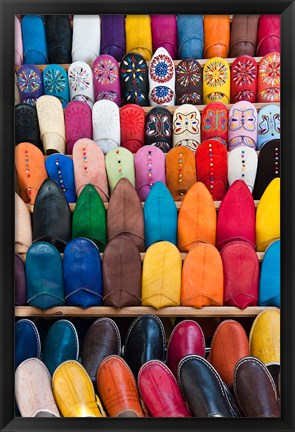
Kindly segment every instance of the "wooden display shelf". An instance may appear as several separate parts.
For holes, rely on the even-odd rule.
[[[42,310],[35,307],[25,306],[15,306],[15,317],[88,317],[135,317],[146,314],[153,314],[162,317],[246,317],[254,317],[267,308],[258,306],[253,307],[249,307],[243,310],[233,307],[221,306],[223,307],[205,307],[201,309],[197,309],[192,307],[174,306],[176,307],[166,307],[159,310],[149,307],[140,306],[126,307],[119,309],[112,307],[104,306],[92,307],[85,309],[79,307],[63,306],[54,307],[46,310]]]

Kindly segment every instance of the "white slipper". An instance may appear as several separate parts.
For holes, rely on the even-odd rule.
[[[228,179],[229,187],[236,180],[243,180],[248,187],[251,193],[252,193],[255,182],[257,170],[258,160],[257,154],[255,150],[247,146],[242,146],[236,148],[229,152],[228,159]]]
[[[99,15],[74,15],[73,20],[73,30],[72,53],[72,61],[83,61],[92,66],[93,61],[97,58],[100,52],[101,30],[101,21]]]
[[[175,111],[173,117],[173,147],[180,146],[184,146],[189,148],[195,152],[197,148],[201,141],[200,131],[201,127],[201,120],[200,113],[197,107],[191,104],[185,104],[178,107]]]
[[[120,123],[119,108],[115,102],[108,100],[100,100],[95,103],[93,107],[92,115],[93,127],[93,137],[94,141],[98,144],[105,154],[112,149],[120,146]]]
[[[76,61],[71,64],[68,70],[68,77],[70,93],[70,99],[83,101],[88,103],[88,104],[92,109],[94,101],[94,96],[93,75],[91,67],[83,61]]]
[[[41,138],[45,154],[50,154],[58,152],[64,154],[66,146],[64,114],[61,102],[57,97],[45,95],[37,99],[36,105],[39,124]]]
[[[153,106],[161,105],[164,106],[171,106],[175,105],[175,69],[173,61],[167,50],[161,47],[156,50],[152,58],[149,69],[149,88],[150,86],[149,97],[150,105]]]
[[[25,203],[17,193],[15,193],[15,253],[26,253],[32,243],[32,229],[31,218],[30,213]]]

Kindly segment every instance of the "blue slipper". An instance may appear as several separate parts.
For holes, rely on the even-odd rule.
[[[203,54],[204,37],[203,20],[203,15],[178,15],[177,18],[178,47],[178,58],[181,59],[193,58],[196,59],[201,59]]]
[[[49,177],[54,180],[61,186],[68,203],[75,203],[77,199],[75,187],[74,168],[73,164],[73,160],[69,157],[61,154],[53,154],[46,159],[45,164],[46,169]]]
[[[261,306],[275,306],[280,308],[280,240],[277,240],[270,245],[266,250],[261,266],[260,280],[259,291],[259,299],[258,304]]]
[[[22,18],[22,32],[24,55],[24,64],[37,64],[39,65],[48,63],[48,58],[46,36],[44,22],[41,16],[33,15],[27,15]]]
[[[46,67],[43,72],[43,76],[44,92],[45,95],[49,95],[57,97],[61,102],[64,110],[69,102],[70,98],[68,78],[67,72],[65,70],[62,66],[55,64],[51,64]]]
[[[31,321],[27,319],[20,319],[15,325],[15,369],[25,360],[31,358],[40,358],[41,352],[41,346],[39,333],[37,328],[35,324]]]

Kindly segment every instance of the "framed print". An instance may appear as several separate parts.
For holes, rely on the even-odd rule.
[[[2,431],[55,430],[151,431],[260,430],[288,432],[294,430],[294,296],[293,292],[294,196],[294,1],[236,2],[116,1],[11,2],[1,1],[1,201],[1,327],[0,421]]]

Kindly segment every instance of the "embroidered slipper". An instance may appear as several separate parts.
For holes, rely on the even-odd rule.
[[[257,145],[257,112],[256,108],[252,103],[245,101],[240,101],[235,104],[230,108],[229,113],[228,140],[228,150],[230,151],[237,147],[243,146],[247,146],[255,150]]]
[[[19,65],[19,66],[23,64],[23,43],[22,39],[21,20],[16,15],[15,18],[15,65]]]
[[[48,370],[42,361],[37,358],[30,358],[21,363],[17,369],[15,375],[15,395],[18,408],[22,417],[61,417],[55,403],[51,385],[51,377]]]
[[[122,97],[122,104],[124,105],[129,103],[133,103],[141,106],[145,106],[149,105],[148,96],[148,90],[149,86],[148,81],[148,70],[146,62],[144,58],[139,54],[131,53],[124,56],[121,62],[120,67],[120,78]]]
[[[151,18],[152,40],[153,44],[153,52],[156,52],[158,48],[162,47],[167,50],[172,59],[176,59],[177,55],[177,19],[176,15],[152,15]]]
[[[247,101],[252,103],[256,102],[257,91],[258,73],[258,66],[254,58],[246,55],[244,55],[235,59],[231,67],[231,102],[235,103],[239,101]]]
[[[176,105],[189,104],[198,105],[202,104],[203,100],[202,91],[202,68],[197,60],[182,60],[176,67],[175,71],[176,75],[175,89],[176,93]]]
[[[75,100],[84,101],[92,108],[94,101],[94,93],[93,76],[91,67],[87,63],[80,61],[76,61],[69,66],[68,73],[68,78],[70,94],[70,99]]]
[[[100,53],[100,42],[101,36],[100,19],[100,15],[74,15],[73,20],[73,29],[72,52],[72,58],[73,62],[78,61],[82,61],[86,63],[91,66]]]
[[[103,202],[107,202],[109,197],[104,155],[99,146],[94,141],[84,138],[77,141],[73,150],[73,159],[76,191],[78,198],[86,184],[91,184],[96,190],[100,196]]]
[[[41,347],[40,336],[37,328],[35,324],[31,320],[27,319],[22,319],[17,321],[15,325],[15,366],[16,368],[24,361],[32,357],[36,358],[40,358],[41,354]]]
[[[191,150],[195,152],[197,148],[201,141],[200,130],[201,119],[199,110],[193,105],[189,104],[185,104],[178,107],[175,111],[173,115],[173,147],[180,146],[187,147]]]
[[[195,159],[194,152],[188,148],[180,146],[174,148],[169,151],[166,157],[166,176],[167,186],[175,201],[182,201],[185,195],[191,186],[197,181]]]
[[[66,198],[69,203],[75,203],[77,199],[76,195],[75,186],[74,173],[73,160],[67,156],[60,154],[53,154],[46,159],[45,164],[46,169],[49,177],[57,182],[62,189]]]
[[[69,101],[70,95],[69,97],[69,92],[68,77],[66,72],[64,68],[59,65],[52,64],[46,67],[43,72],[43,76],[44,94],[54,96],[58,98],[61,102],[64,109],[66,106]]]
[[[261,109],[258,113],[258,134],[257,149],[259,150],[268,142],[275,139],[280,140],[280,107],[276,105],[267,105]]]
[[[122,147],[117,148],[109,151],[106,156],[105,160],[108,180],[109,185],[111,193],[112,193],[116,185],[120,179],[124,178],[128,179],[135,189],[135,176],[134,159],[134,155],[128,150]]]
[[[143,108],[137,105],[133,104],[128,104],[120,109],[120,115],[121,137],[121,146],[128,149],[133,153],[136,153],[145,143],[145,114]]]
[[[202,142],[197,149],[195,156],[196,160],[196,165],[197,179],[205,185],[209,191],[214,201],[221,201],[224,197],[227,189],[228,161],[226,147],[218,141],[209,139]]]
[[[104,54],[97,57],[93,63],[92,69],[93,73],[94,91],[94,95],[95,101],[105,99],[110,100],[114,102],[119,106],[121,105],[121,94],[120,87],[119,72],[117,60],[113,57],[106,54]]]
[[[229,187],[236,180],[243,180],[247,185],[251,193],[252,193],[254,186],[256,177],[257,169],[258,159],[256,151],[252,148],[246,146],[242,146],[234,149],[229,153],[228,158],[228,179]]]
[[[163,152],[158,148],[150,145],[146,145],[139,149],[135,156],[136,187],[136,189],[141,200],[141,201],[145,201],[151,189],[155,182],[161,181],[166,185],[165,172],[165,156]]]
[[[227,149],[228,137],[228,111],[226,106],[221,102],[212,102],[204,107],[202,114],[202,122],[201,137],[202,141],[209,139],[220,141]]]
[[[126,46],[125,35],[125,15],[101,15],[101,41],[100,54],[107,54],[113,56],[120,63],[125,53]]]
[[[280,102],[280,56],[279,52],[272,52],[263,57],[259,64],[258,79],[258,89],[257,102]]]
[[[15,104],[16,106],[19,102],[20,104],[20,96],[17,80],[17,75],[16,73],[14,74],[15,80]]]
[[[19,195],[15,192],[15,252],[21,254],[26,253],[28,249],[32,243],[32,231],[31,216],[28,208],[25,203]]]
[[[34,204],[36,196],[41,185],[47,177],[44,161],[44,156],[40,150],[33,144],[24,142],[17,145],[15,149],[15,163],[21,196],[25,203]]]
[[[267,187],[273,179],[280,176],[280,140],[276,139],[268,142],[263,146],[259,153],[258,160],[258,165],[257,172],[253,194],[255,200],[260,200],[262,195]]]
[[[72,44],[72,31],[71,26],[70,19],[68,15],[45,15],[45,23],[46,37],[48,48],[48,55],[50,64],[68,64],[72,62],[71,54]]]
[[[73,148],[75,144],[79,139],[86,138],[92,140],[93,135],[92,128],[92,113],[91,109],[87,103],[77,100],[73,100],[67,104],[65,111],[65,128],[66,140],[67,154],[71,155],[73,152]]]
[[[38,98],[44,94],[43,82],[42,73],[35,65],[25,64],[18,69],[17,74],[17,83],[19,91],[20,97],[21,102],[30,104],[31,105],[35,105]]]
[[[153,107],[148,113],[146,117],[145,140],[145,145],[152,145],[157,147],[166,153],[172,148],[172,114],[168,109],[160,107]]]
[[[38,120],[36,108],[28,104],[21,103],[15,106],[15,143],[18,144],[22,142],[29,142],[35,145],[42,151],[43,151],[42,143],[40,137],[40,133]]]
[[[65,132],[64,115],[61,103],[59,99],[53,96],[46,95],[39,98],[36,104],[41,137],[45,154],[51,154],[57,152],[61,153],[65,153]]]
[[[260,280],[259,289],[259,299],[258,304],[262,306],[271,306],[280,307],[280,240],[278,240],[269,245],[269,246],[266,250],[261,266]]]
[[[203,56],[204,34],[203,23],[203,15],[177,15],[177,24],[178,46],[178,58],[183,59],[193,58],[196,59],[201,59]]]
[[[103,150],[104,154],[107,154],[109,150],[120,146],[120,118],[118,105],[114,102],[110,100],[99,100],[94,104],[92,113],[93,133],[93,139],[99,146]]]
[[[209,58],[217,57],[226,58],[228,57],[230,41],[230,15],[204,15],[204,58]]]
[[[280,27],[281,29],[280,15],[260,15],[259,20],[257,38],[257,56],[263,57],[269,53],[274,52],[280,52]]]
[[[136,53],[142,55],[146,61],[150,61],[152,56],[152,41],[151,20],[149,15],[127,15],[125,20],[126,42],[126,53]]]
[[[175,69],[173,61],[171,57],[165,48],[160,47],[154,54],[151,60],[149,71],[149,100],[151,106],[162,105],[169,106],[173,106],[175,101]]]
[[[210,102],[217,101],[222,102],[226,104],[230,104],[230,69],[228,63],[222,58],[214,57],[209,60],[204,66],[203,73],[203,98],[204,104],[208,104]]]
[[[257,33],[258,27],[259,15],[233,15],[231,26],[230,44],[230,48],[229,57],[234,58],[245,55],[254,57],[256,52]]]
[[[39,64],[39,65],[48,63],[48,59],[47,44],[46,39],[45,28],[43,20],[40,16],[34,15],[25,15],[22,19],[21,24],[22,30],[22,34],[24,53],[24,64]]]
[[[21,256],[16,253],[14,255],[15,277],[15,305],[18,306],[26,306],[27,302],[26,299],[26,284],[25,265],[23,260],[22,260]]]

